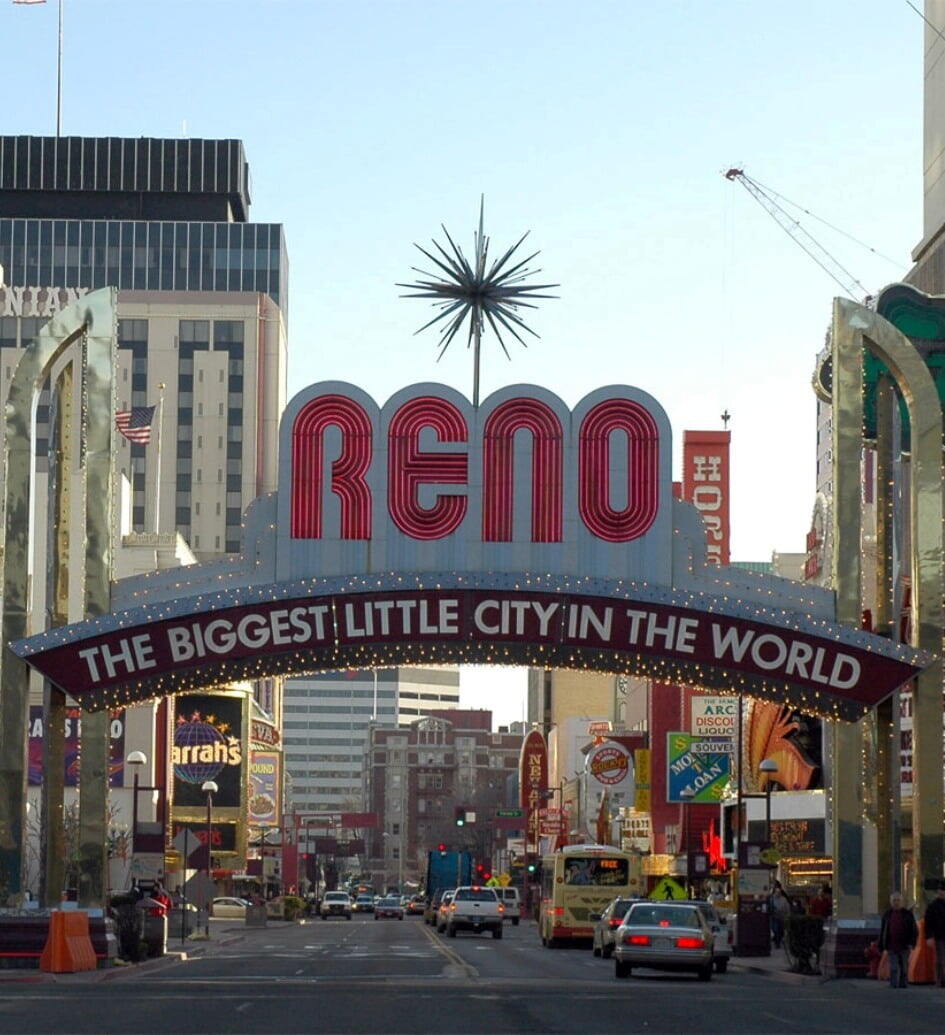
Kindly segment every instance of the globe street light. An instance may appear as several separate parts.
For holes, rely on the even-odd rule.
[[[771,815],[771,774],[777,772],[779,768],[778,763],[772,759],[766,758],[759,763],[759,772],[767,775],[765,782],[766,814],[765,815],[765,840],[766,844],[770,845]]]
[[[131,850],[134,857],[136,849],[138,818],[138,808],[139,774],[141,767],[147,764],[147,756],[141,750],[135,750],[128,754],[125,761],[127,765],[131,766],[133,771],[133,789]]]
[[[211,904],[210,894],[211,878],[211,856],[212,834],[212,803],[213,795],[218,792],[218,786],[214,780],[207,780],[202,785],[201,789],[207,796],[206,856],[207,893],[208,897],[206,908],[206,934],[209,938],[209,923]]]

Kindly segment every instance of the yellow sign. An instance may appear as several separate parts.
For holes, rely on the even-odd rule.
[[[650,893],[648,897],[652,900],[677,900],[686,899],[686,894],[685,890],[677,881],[670,877],[666,876],[661,879]]]
[[[499,886],[504,887],[508,887],[511,883],[511,877],[509,873],[505,872],[499,874],[497,880]]]
[[[634,753],[635,779],[635,798],[634,807],[637,812],[649,813],[651,808],[651,758],[649,749],[636,749]]]

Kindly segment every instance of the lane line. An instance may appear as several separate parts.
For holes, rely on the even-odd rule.
[[[464,959],[453,949],[445,945],[433,931],[425,925],[422,931],[435,947],[451,964],[459,969],[468,980],[477,980],[479,976],[478,970]]]

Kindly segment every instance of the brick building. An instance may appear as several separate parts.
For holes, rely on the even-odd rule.
[[[364,770],[364,801],[366,809],[378,814],[379,823],[369,844],[364,869],[374,875],[376,887],[419,882],[425,873],[427,850],[443,841],[453,849],[471,850],[479,861],[490,860],[495,834],[492,822],[495,806],[515,805],[515,779],[522,742],[522,730],[516,726],[492,732],[492,711],[455,709],[434,712],[403,727],[373,726],[369,734],[369,761]],[[476,821],[460,828],[455,825],[455,810],[458,805],[476,812]]]

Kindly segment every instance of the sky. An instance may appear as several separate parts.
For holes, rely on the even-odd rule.
[[[342,379],[364,388],[381,402],[406,384],[433,379],[471,394],[471,357],[455,342],[438,364],[435,335],[413,333],[430,317],[424,303],[397,297],[419,256],[411,245],[442,236],[441,223],[468,249],[484,193],[487,231],[498,248],[529,230],[546,277],[561,286],[531,320],[541,338],[505,357],[493,340],[483,344],[482,395],[510,383],[541,383],[572,405],[590,390],[614,382],[640,386],[661,401],[673,424],[678,467],[683,429],[718,428],[723,409],[732,415],[732,559],[754,560],[803,549],[814,500],[815,403],[809,380],[839,289],[724,170],[734,166],[891,259],[881,258],[804,215],[801,222],[871,292],[901,278],[922,235],[922,21],[904,0],[796,0],[788,5],[746,0],[517,0],[343,0],[65,0],[63,133],[76,135],[238,137],[245,145],[253,179],[252,220],[285,224],[290,263],[288,395],[317,380]],[[0,0],[0,85],[3,133],[44,134],[55,131],[56,4],[21,6]],[[521,718],[521,673],[493,672],[464,679],[466,700],[493,703],[501,722]]]

